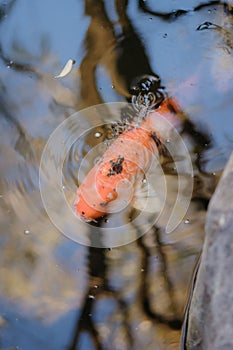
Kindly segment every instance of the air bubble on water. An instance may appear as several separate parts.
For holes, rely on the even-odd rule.
[[[104,219],[105,223],[109,223],[109,219],[105,219],[105,221]]]
[[[10,61],[9,62],[7,65],[8,70],[10,68],[11,68],[14,62],[12,60]]]
[[[142,268],[141,271],[142,272],[146,271]]]
[[[147,183],[147,179],[145,177],[142,181],[143,184],[146,184]]]
[[[166,139],[166,142],[169,143],[170,143],[170,139]]]
[[[88,295],[88,298],[90,299],[94,299],[96,298],[92,295]]]
[[[115,89],[115,86],[113,84],[111,85],[112,89]]]
[[[26,229],[25,228],[24,233],[25,235],[29,235],[30,234],[30,230]]]
[[[190,222],[189,218],[188,220],[187,218],[184,222],[185,224],[189,224]]]
[[[100,287],[98,285],[94,285],[94,288],[97,289]]]
[[[94,135],[95,138],[98,138],[102,136],[102,133],[98,132],[97,131]]]
[[[65,190],[65,186],[63,184],[62,189]]]

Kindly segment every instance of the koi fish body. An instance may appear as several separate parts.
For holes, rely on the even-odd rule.
[[[165,138],[160,135],[168,135],[173,124],[179,125],[180,121],[177,117],[178,109],[177,105],[169,99],[164,102],[157,110],[149,114],[141,123],[138,127],[132,126],[132,128],[125,130],[110,146],[106,151],[100,160],[90,171],[78,189],[77,194],[77,199],[75,203],[75,210],[78,215],[86,221],[92,221],[110,212],[121,210],[132,201],[137,183],[146,175],[151,165],[153,158],[155,159],[158,155],[158,149]]]

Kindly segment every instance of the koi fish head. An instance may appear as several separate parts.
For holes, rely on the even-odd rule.
[[[151,108],[156,108],[163,102],[165,98],[165,94],[164,87],[161,86],[161,82],[159,77],[158,76],[150,75],[142,75],[144,76],[137,77],[132,83],[130,88],[130,92],[132,96],[132,103],[137,105],[138,101],[140,101],[140,104],[150,105]]]
[[[75,205],[75,210],[79,217],[80,217],[86,221],[92,221],[108,213],[117,211],[123,207],[123,197],[126,204],[128,200],[129,187],[130,183],[123,169],[124,158],[119,157],[108,160],[100,164],[96,164],[88,174],[83,182],[78,189],[77,194],[77,199]]]
[[[87,201],[85,197],[82,194],[78,193],[77,195],[77,199],[75,205],[75,210],[79,217],[83,219],[84,221],[89,222],[101,217],[105,215],[105,212],[100,211],[96,209],[95,210],[95,206],[91,206]]]

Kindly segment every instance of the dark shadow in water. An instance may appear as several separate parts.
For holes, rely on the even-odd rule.
[[[116,0],[116,7],[119,18],[119,23],[122,29],[122,33],[118,40],[117,55],[116,62],[117,66],[117,70],[121,76],[125,81],[126,87],[128,91],[130,91],[131,85],[136,77],[140,77],[144,75],[151,75],[155,77],[160,81],[159,77],[152,69],[146,53],[145,48],[143,44],[131,22],[127,14],[127,7],[128,1]]]
[[[115,3],[118,16],[118,21],[117,26],[120,27],[120,33],[116,35],[115,30],[116,23],[112,23],[109,19],[106,12],[103,1],[86,0],[85,14],[91,17],[90,24],[85,38],[86,55],[83,60],[80,67],[81,77],[81,97],[85,106],[93,105],[102,102],[102,97],[96,85],[96,71],[99,65],[104,65],[110,76],[114,89],[123,96],[130,99],[130,88],[132,83],[135,78],[146,74],[155,76],[159,79],[158,75],[151,68],[145,49],[130,20],[127,15],[127,5],[128,1],[116,1]]]
[[[161,272],[163,276],[166,283],[166,291],[169,297],[172,312],[174,316],[173,318],[169,318],[159,313],[152,309],[149,294],[149,283],[148,272],[150,271],[149,264],[149,260],[151,256],[150,250],[144,242],[144,238],[140,237],[137,242],[142,254],[142,258],[141,265],[144,271],[145,272],[141,275],[140,292],[140,300],[142,308],[148,318],[158,323],[166,325],[172,329],[178,330],[181,329],[182,324],[182,320],[176,317],[177,313],[178,315],[176,303],[174,299],[174,287],[168,273],[166,256],[163,251],[162,244],[160,238],[160,230],[153,226],[155,240],[157,245],[156,247],[158,251],[161,268]]]
[[[1,59],[5,64],[8,68],[12,68],[17,71],[22,72],[27,72],[35,74],[35,78],[36,76],[37,78],[38,74],[34,68],[28,64],[18,62],[14,61],[10,58],[5,55],[0,45],[0,57]]]
[[[145,13],[161,18],[163,20],[171,22],[188,13],[192,12],[196,12],[204,8],[209,7],[216,5],[220,5],[224,7],[226,13],[232,13],[232,8],[227,2],[223,2],[218,0],[211,1],[204,3],[201,4],[191,9],[183,10],[185,9],[180,9],[169,12],[166,12],[154,11],[149,8],[147,4],[144,0],[139,0],[139,9]]]
[[[9,1],[5,1],[1,4],[0,5],[0,21],[5,19],[4,18],[8,15],[9,15],[10,12],[13,8],[16,2],[16,0],[13,0]]]
[[[100,350],[104,349],[101,339],[92,318],[93,309],[95,301],[102,297],[114,297],[118,304],[120,310],[123,316],[123,325],[127,339],[127,348],[132,350],[133,338],[130,329],[130,323],[128,317],[128,312],[126,303],[120,295],[119,291],[112,289],[109,285],[107,274],[106,249],[91,248],[90,246],[89,251],[89,285],[85,294],[82,308],[77,320],[74,331],[72,340],[68,348],[70,350],[75,350],[79,348],[78,343],[83,332],[88,333],[93,341],[96,349]]]
[[[96,71],[97,67],[100,63],[109,47],[112,47],[115,41],[113,26],[106,13],[103,1],[87,0],[85,2],[85,14],[91,18],[90,23],[86,34],[85,43],[86,54],[80,66],[81,84],[81,92],[80,90],[81,97],[84,102],[84,107],[88,106],[98,104],[103,102],[100,94],[97,89],[96,82]]]

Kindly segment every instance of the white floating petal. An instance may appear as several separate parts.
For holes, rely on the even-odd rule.
[[[73,65],[75,64],[75,60],[69,59],[64,67],[59,74],[54,77],[55,78],[60,78],[64,77],[69,74],[72,69]]]

